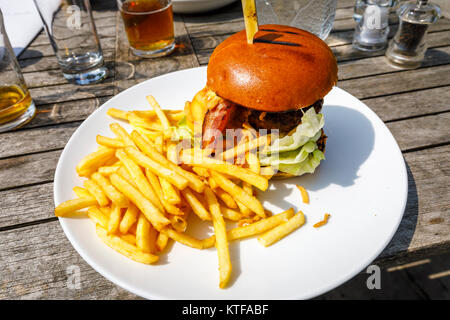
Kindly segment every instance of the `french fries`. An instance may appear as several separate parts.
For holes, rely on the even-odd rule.
[[[120,237],[115,235],[108,235],[106,230],[97,224],[96,230],[97,234],[102,241],[110,247],[116,251],[122,254],[135,261],[145,264],[152,264],[158,261],[159,257],[155,255],[149,253],[145,253],[139,250],[136,246],[132,245]]]
[[[95,224],[97,235],[105,244],[134,261],[150,265],[158,261],[158,255],[169,249],[168,245],[171,240],[196,249],[216,247],[219,265],[219,287],[224,288],[228,285],[232,272],[228,242],[256,236],[261,244],[269,246],[304,224],[305,220],[302,212],[295,214],[292,208],[278,214],[267,213],[256,196],[257,188],[264,191],[268,188],[268,179],[275,173],[273,167],[262,167],[255,150],[270,144],[270,135],[258,137],[251,127],[245,130],[246,137],[235,147],[214,155],[222,156],[223,161],[211,158],[212,150],[201,150],[195,147],[196,138],[194,136],[194,148],[179,152],[179,145],[170,139],[171,130],[186,116],[183,111],[163,110],[152,96],[146,97],[153,110],[124,111],[112,108],[107,111],[108,115],[128,122],[133,129],[130,134],[118,123],[111,123],[110,128],[115,138],[97,135],[96,139],[99,149],[83,158],[76,167],[76,171],[84,180],[83,187],[75,186],[73,190],[77,198],[63,202],[55,208],[55,215],[59,217],[88,216]],[[187,234],[190,223],[188,219],[191,211],[205,223],[213,224],[214,234],[204,239],[198,239]],[[238,164],[226,162],[240,156],[245,161]],[[303,201],[307,204],[307,191],[299,187]],[[227,230],[227,222],[238,226]],[[320,223],[326,223],[326,218]]]
[[[207,188],[205,190],[205,194],[209,208],[212,218],[216,239],[216,247],[218,252],[219,264],[219,273],[220,277],[219,286],[221,288],[225,288],[230,278],[232,268],[230,259],[226,229],[224,220],[221,213],[220,206],[214,194],[211,189]]]
[[[213,170],[237,178],[250,184],[264,191],[268,188],[268,180],[265,178],[245,168],[239,167],[223,161],[214,159],[207,157],[202,156],[200,162],[194,161],[194,157],[190,154],[185,154],[183,153],[181,157],[181,161],[186,164]]]
[[[231,195],[235,200],[239,201],[244,204],[250,209],[261,217],[265,217],[264,209],[259,201],[254,197],[245,192],[244,190],[225,177],[219,173],[211,171],[212,176],[221,187],[223,189]]]
[[[115,150],[110,148],[103,148],[92,153],[82,159],[76,168],[78,175],[84,177],[88,177],[94,172],[101,166],[110,159],[114,157]]]
[[[119,176],[119,175],[115,173],[111,175],[111,181],[114,186],[126,196],[128,197],[128,199],[136,205],[146,217],[158,230],[162,228],[170,222],[159,209],[152,204],[147,198],[124,179]]]
[[[287,221],[268,231],[259,237],[258,236],[258,241],[264,246],[269,246],[286,236],[296,229],[301,227],[305,222],[305,218],[303,212],[299,211],[297,214],[292,217]]]

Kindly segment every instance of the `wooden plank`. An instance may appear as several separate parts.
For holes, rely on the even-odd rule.
[[[366,104],[384,121],[391,121],[406,118],[416,117],[427,114],[440,113],[446,111],[450,111],[450,106],[448,102],[450,99],[450,87],[440,87],[436,88],[421,90],[399,94],[383,96],[375,98],[365,99],[362,101]]]
[[[24,297],[43,298],[59,297],[72,298],[74,294],[79,298],[91,298],[90,294],[105,294],[98,288],[100,282],[103,286],[110,283],[100,278],[98,274],[90,269],[74,250],[64,235],[57,221],[0,232],[0,267],[3,271],[0,281],[0,299]],[[412,255],[416,252],[427,249],[428,254],[449,248],[450,236],[448,232],[449,222],[450,191],[447,187],[450,179],[445,173],[449,170],[449,146],[437,148],[407,154],[405,156],[410,169],[408,203],[405,214],[399,229],[394,237],[394,240],[374,263],[396,256],[406,254]],[[82,290],[70,290],[65,286],[68,276],[65,271],[69,265],[76,265],[80,267],[82,279]]]
[[[339,82],[338,86],[360,99],[405,92],[424,89],[433,87],[450,85],[450,77],[448,77],[450,70],[450,65],[445,65],[443,66],[439,66],[399,72],[373,76],[365,77],[364,80],[358,79],[344,80]]]
[[[79,122],[73,122],[71,123],[47,127],[40,127],[31,129],[8,132],[0,135],[0,159],[2,158],[46,151],[60,149],[64,148],[64,147],[71,136],[81,123]]]
[[[0,233],[0,262],[2,269],[2,277],[0,277],[0,299],[82,299],[139,299],[139,298],[107,281],[103,277],[84,262],[82,258],[76,253],[63,233],[58,221],[49,223],[17,229]],[[79,268],[81,289],[76,289],[67,285],[69,276],[73,274],[72,267]]]
[[[386,124],[396,139],[402,151],[408,151],[414,149],[426,147],[432,145],[444,144],[450,142],[450,112],[440,114],[427,116],[399,121],[391,122]]]
[[[38,105],[36,115],[31,122],[27,124],[25,129],[29,129],[38,127],[58,124],[77,121],[81,121],[85,119],[101,105],[111,98],[111,96],[104,96],[106,97],[91,98],[65,102],[41,105]]]
[[[36,185],[23,187],[2,191],[0,193],[2,197],[2,200],[0,208],[0,228],[9,227],[25,223],[31,223],[40,220],[52,218],[54,209],[53,194],[53,182]]]
[[[62,151],[60,150],[35,154],[3,159],[0,160],[0,190],[18,187],[40,183],[49,182],[53,180],[54,174],[58,160]]]
[[[111,96],[114,92],[114,88],[113,79],[110,78],[99,84],[94,84],[87,86],[79,86],[71,84],[64,84],[46,87],[31,88],[29,91],[33,99],[36,104],[46,104],[92,98],[98,97]]]
[[[380,74],[397,72],[402,71],[397,68],[393,67],[387,63],[385,56],[380,56],[378,57],[373,57],[362,59],[346,61],[339,64],[338,75],[339,80],[344,80],[354,78],[358,78]],[[427,50],[425,57],[421,65],[422,68],[426,67],[450,64],[450,46],[445,47],[433,48]]]
[[[31,47],[27,49],[22,53],[18,59],[19,60],[26,59],[43,57],[48,56],[55,56],[54,51],[50,44],[48,43],[49,44],[44,44]],[[111,36],[112,37],[108,37],[102,38],[100,40],[101,48],[105,50],[110,49],[114,49],[115,45],[115,38]]]
[[[441,252],[450,249],[450,235],[448,231],[450,226],[450,188],[450,177],[448,173],[450,169],[450,145],[409,153],[404,155],[409,170],[408,201],[404,216],[398,230],[390,243],[378,259],[400,259],[402,255],[417,255],[425,253],[430,254]]]

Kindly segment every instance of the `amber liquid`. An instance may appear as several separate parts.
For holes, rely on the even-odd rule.
[[[123,3],[120,11],[123,19],[128,39],[131,47],[138,50],[147,51],[155,51],[166,47],[172,44],[174,40],[174,31],[172,5],[165,6],[161,5],[159,1],[153,0],[130,0]]]
[[[15,86],[0,86],[0,124],[6,123],[15,119],[22,115],[28,108],[31,104],[32,100],[28,90],[25,94],[19,87]]]

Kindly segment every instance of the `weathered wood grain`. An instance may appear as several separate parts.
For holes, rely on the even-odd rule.
[[[434,145],[450,143],[450,112],[426,116],[399,121],[391,122],[386,124],[396,139],[402,151],[408,151],[414,149],[426,147],[430,145]]]
[[[405,92],[440,86],[450,85],[450,78],[448,75],[450,71],[450,65],[445,65],[443,66],[439,66],[406,71],[379,75],[366,77],[363,79],[353,79],[340,81],[338,85],[341,88],[349,92],[353,95],[359,98],[366,98]]]
[[[419,116],[428,114],[439,113],[446,111],[450,111],[450,87],[447,86],[404,93],[384,96],[375,98],[364,99],[363,102],[369,106],[384,121],[390,121]]]
[[[367,76],[371,76],[379,74],[399,72],[402,70],[389,65],[385,56],[381,56],[377,57],[372,57],[364,59],[353,60],[341,62],[338,67],[338,76],[339,80],[344,80],[354,78],[361,78]],[[425,58],[420,67],[428,67],[449,64],[450,62],[450,45],[445,47],[433,48],[428,49],[426,53]]]
[[[379,258],[386,259],[397,259],[414,252],[418,255],[438,249],[438,251],[445,251],[450,249],[450,235],[448,231],[450,227],[450,186],[450,161],[446,160],[450,153],[450,146],[444,146],[405,154],[405,159],[409,169],[408,204],[400,226],[390,243]]]
[[[0,135],[0,159],[13,156],[47,151],[50,150],[60,149],[65,146],[65,145],[71,136],[81,123],[79,122],[72,122],[72,123],[57,125],[48,127],[48,126],[31,129],[8,132]]]
[[[2,199],[0,209],[0,228],[9,227],[21,224],[34,222],[35,221],[52,218],[54,217],[53,182],[40,184],[1,191]]]
[[[0,190],[1,190],[28,185],[53,181],[56,165],[62,151],[60,150],[41,153],[16,157],[4,159],[0,160]]]
[[[64,236],[58,221],[7,231],[0,233],[0,259],[2,268],[0,280],[0,299],[108,299],[139,299],[139,298],[107,281],[103,277],[84,262],[71,246],[69,242]],[[68,277],[72,274],[69,268],[74,266],[79,268],[81,289],[72,289],[67,285]]]

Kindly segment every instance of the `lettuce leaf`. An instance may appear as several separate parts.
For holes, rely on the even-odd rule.
[[[287,151],[291,151],[297,149],[305,144],[314,138],[319,134],[316,140],[320,137],[319,131],[320,132],[324,125],[324,119],[322,114],[317,114],[314,109],[313,107],[306,111],[302,118],[301,124],[297,126],[297,127],[294,133],[275,140],[269,151],[271,153],[279,153]]]
[[[171,136],[172,141],[178,141],[182,140],[193,139],[193,133],[187,122],[186,116],[184,116],[177,124],[177,126],[173,126],[172,129],[172,138]]]
[[[314,108],[310,108],[302,117],[302,122],[293,133],[280,139],[276,139],[266,154],[260,154],[260,163],[264,166],[271,166],[283,172],[298,176],[307,173],[313,173],[321,160],[325,159],[323,152],[318,149],[317,141],[321,136],[324,123],[324,119],[322,114],[316,114]]]

